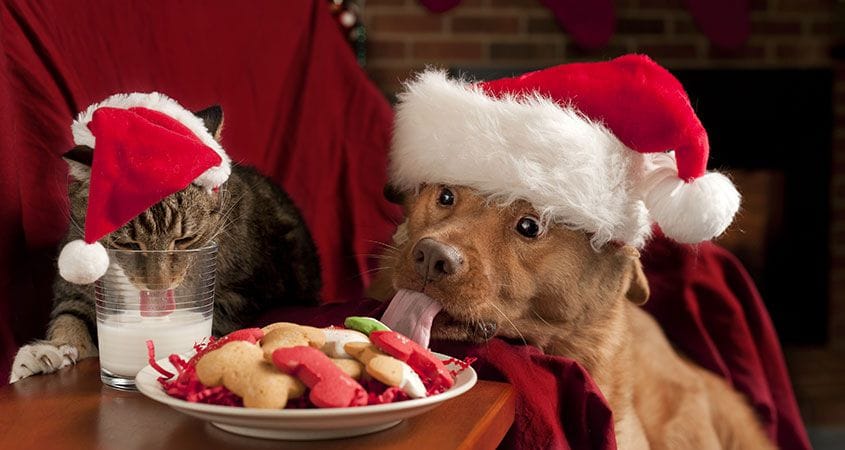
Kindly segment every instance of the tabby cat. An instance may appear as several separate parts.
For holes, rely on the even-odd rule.
[[[211,195],[194,184],[166,198],[100,241],[104,246],[114,248],[158,250],[200,248],[213,241],[218,244],[213,330],[215,335],[221,335],[250,324],[263,311],[281,303],[313,305],[317,303],[321,284],[318,257],[314,243],[297,208],[283,191],[253,169],[235,165],[227,182]],[[54,303],[46,339],[22,347],[14,358],[10,382],[38,373],[49,373],[88,357],[97,356],[94,285],[75,285],[58,276],[54,286]],[[71,226],[63,244],[82,237],[93,149],[79,145],[65,155],[70,171],[69,191]],[[196,113],[218,141],[223,118],[221,107],[215,106]]]

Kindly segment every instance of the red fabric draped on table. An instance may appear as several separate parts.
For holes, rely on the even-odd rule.
[[[392,119],[389,106],[360,70],[321,0],[292,2],[254,1],[247,7],[236,2],[165,1],[124,2],[93,0],[88,2],[3,0],[0,4],[0,181],[4,193],[0,208],[0,376],[5,383],[12,355],[19,345],[43,335],[50,307],[50,282],[55,276],[56,245],[66,228],[66,168],[59,155],[71,147],[69,124],[78,110],[115,92],[159,90],[196,109],[219,102],[227,113],[223,144],[235,161],[253,164],[286,188],[302,210],[318,244],[325,278],[324,298],[329,302],[354,301],[317,308],[279,309],[263,319],[320,324],[339,323],[345,315],[377,313],[381,305],[360,298],[372,263],[366,255],[379,252],[375,241],[386,241],[399,219],[399,210],[381,198]],[[658,237],[643,256],[652,287],[653,300],[647,305],[679,348],[706,367],[725,376],[751,398],[767,427],[783,448],[809,448],[776,338],[759,296],[744,271],[730,255],[713,245],[678,246]],[[452,353],[476,353],[481,359],[474,365],[485,378],[510,380],[520,390],[516,422],[508,438],[511,445],[521,448],[614,448],[612,418],[600,392],[580,366],[570,360],[544,355],[534,348],[493,340],[487,346],[467,349],[453,344],[442,348]]]
[[[51,281],[55,275],[56,245],[67,228],[66,166],[59,156],[72,147],[70,124],[77,111],[116,92],[160,91],[197,110],[214,103],[222,104],[225,115],[223,144],[233,161],[251,164],[283,186],[302,210],[320,251],[324,280],[323,298],[333,302],[359,297],[368,279],[369,255],[380,251],[376,241],[387,241],[401,212],[382,198],[392,114],[389,104],[361,71],[323,0],[284,2],[270,0],[250,2],[248,7],[237,2],[168,1],[118,2],[103,0],[85,2],[4,0],[0,5],[0,179],[4,194],[0,207],[0,378],[5,383],[10,361],[18,345],[43,336],[51,304]]]

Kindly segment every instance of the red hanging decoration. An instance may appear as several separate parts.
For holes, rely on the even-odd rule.
[[[588,50],[594,50],[603,47],[607,44],[614,32],[616,20],[612,0],[594,0],[590,1],[576,0],[540,0],[541,3],[552,11],[557,21],[569,34],[576,43],[581,47]]]
[[[422,5],[432,12],[441,13],[449,10],[458,5],[462,0],[419,0]]]
[[[606,45],[615,30],[615,14],[611,0],[584,1],[580,0],[538,0],[552,11],[557,21],[571,36],[578,45],[585,49],[597,49]],[[749,0],[684,0],[700,31],[714,44],[725,49],[735,49],[741,47],[747,40],[750,34]],[[461,0],[417,0],[431,12],[440,13],[450,10],[459,4]]]
[[[738,49],[748,40],[750,33],[750,16],[748,0],[686,0],[685,2],[696,24],[703,33],[713,44],[726,49]]]

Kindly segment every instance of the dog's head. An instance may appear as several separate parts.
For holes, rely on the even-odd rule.
[[[559,225],[544,225],[536,211],[527,202],[517,201],[505,206],[495,205],[469,187],[429,185],[398,200],[404,205],[407,220],[394,236],[398,247],[393,253],[393,288],[422,292],[443,305],[443,311],[435,319],[431,335],[436,338],[481,341],[496,335],[523,340],[543,347],[551,334],[560,335],[597,319],[625,299],[640,304],[648,298],[648,287],[640,266],[637,251],[631,247],[608,244],[598,251],[591,246],[589,234]]]

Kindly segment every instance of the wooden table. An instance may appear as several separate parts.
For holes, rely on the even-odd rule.
[[[332,440],[303,442],[264,440],[239,436],[225,432],[204,421],[182,414],[139,393],[118,391],[105,386],[100,382],[98,361],[94,357],[52,375],[34,376],[0,388],[0,449],[118,449],[122,450],[197,449],[397,449],[494,449],[503,438],[514,419],[515,393],[509,384],[481,381],[466,393],[445,402],[431,411],[407,420],[388,430],[360,437]]]

